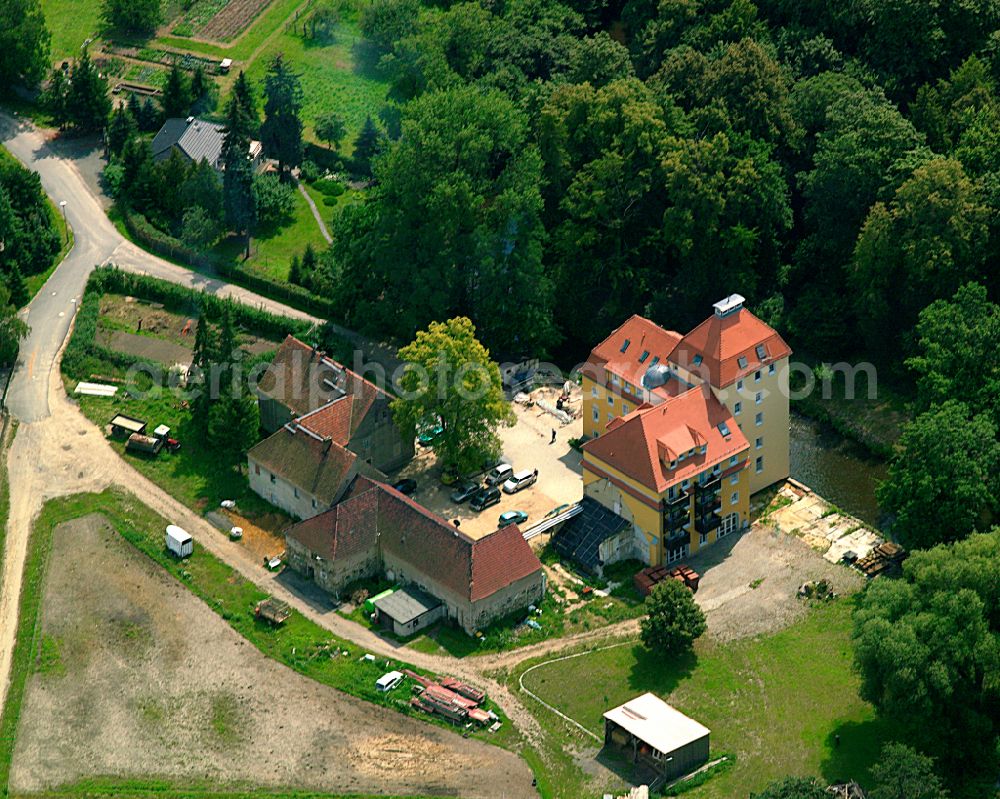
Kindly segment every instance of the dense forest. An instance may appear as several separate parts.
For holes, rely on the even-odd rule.
[[[581,0],[565,5],[549,0],[507,0],[424,7],[414,0],[375,0],[362,15],[364,32],[382,51],[381,63],[392,79],[391,101],[379,116],[387,140],[368,200],[339,218],[330,264],[337,301],[353,325],[406,337],[429,321],[468,312],[497,354],[523,349],[576,359],[624,317],[638,311],[681,331],[704,317],[711,302],[730,292],[743,293],[756,311],[803,349],[821,357],[862,356],[901,372],[903,357],[915,354],[914,327],[921,309],[972,281],[984,283],[994,299],[998,281],[988,268],[1000,239],[995,208],[1000,204],[1000,109],[996,89],[1000,59],[1000,1],[794,2],[787,0],[628,0],[624,5]]]

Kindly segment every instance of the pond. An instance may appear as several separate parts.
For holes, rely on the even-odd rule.
[[[878,525],[880,515],[875,496],[875,485],[887,475],[887,466],[884,461],[871,455],[865,448],[845,438],[830,428],[793,413],[791,419],[790,456],[792,477],[808,486],[818,494],[844,511],[872,525]]]

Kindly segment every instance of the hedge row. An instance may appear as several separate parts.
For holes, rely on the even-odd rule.
[[[212,321],[219,319],[225,306],[230,306],[237,325],[259,336],[279,340],[290,334],[300,337],[308,337],[313,326],[309,321],[291,319],[257,308],[237,302],[231,302],[217,296],[148,276],[123,271],[113,266],[103,266],[94,270],[88,281],[87,294],[113,293],[127,295],[163,304],[166,309],[178,313],[204,315]],[[96,315],[94,321],[96,331]]]
[[[136,242],[152,252],[199,269],[215,269],[233,283],[307,313],[326,318],[334,316],[334,307],[332,303],[311,293],[305,288],[250,272],[242,265],[226,266],[216,263],[208,256],[198,252],[153,226],[144,216],[119,205],[119,210],[127,230]]]
[[[135,362],[135,358],[102,346],[96,340],[100,307],[100,294],[88,290],[81,301],[75,322],[73,334],[65,350],[62,361],[62,373],[78,380],[86,380],[94,376],[114,377],[113,373],[128,370]]]

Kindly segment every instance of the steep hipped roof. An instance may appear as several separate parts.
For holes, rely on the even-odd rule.
[[[354,396],[343,396],[316,410],[302,416],[297,421],[299,425],[306,428],[322,438],[328,438],[343,446],[349,443],[352,425],[352,414],[354,403]]]
[[[745,308],[741,308],[725,315],[715,313],[682,338],[670,355],[671,361],[703,377],[715,387],[722,388],[766,364],[791,355],[791,350],[778,333]],[[697,363],[697,355],[702,361]]]
[[[678,332],[663,329],[645,317],[633,315],[592,350],[588,362],[592,367],[601,367],[636,386],[641,386],[643,377],[649,368],[657,364],[666,363],[670,354],[683,338]],[[673,396],[688,387],[674,379],[655,390],[661,396]]]
[[[328,439],[322,439],[292,423],[283,427],[253,447],[248,454],[249,458],[294,486],[327,505],[336,501],[356,459],[356,455],[345,448]]]
[[[289,408],[293,416],[303,417],[345,396],[354,398],[350,406],[350,435],[353,435],[380,394],[385,395],[376,386],[314,348],[289,335],[279,348],[274,358],[258,384],[258,392]],[[337,412],[347,411],[342,406]]]
[[[541,565],[516,525],[510,525],[478,540],[472,539],[420,505],[385,484],[363,477],[357,477],[338,507],[292,527],[287,535],[323,557],[346,557],[360,546],[379,547],[457,594],[476,602],[542,569]],[[339,539],[346,534],[351,542],[346,549]],[[362,512],[368,521],[362,524],[356,520]]]
[[[654,406],[644,405],[607,427],[605,434],[583,444],[584,464],[602,462],[658,493],[662,493],[671,485],[693,476],[748,448],[747,441],[729,411],[716,399],[706,384]],[[669,469],[670,460],[677,460],[675,468]]]

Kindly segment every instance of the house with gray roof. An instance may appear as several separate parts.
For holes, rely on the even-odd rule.
[[[158,162],[169,159],[172,152],[176,151],[184,158],[195,163],[205,160],[221,173],[223,166],[221,158],[225,130],[223,125],[192,117],[167,119],[152,141],[152,153],[154,161]],[[255,170],[259,169],[263,164],[262,144],[258,141],[251,141],[248,157],[252,162]]]

